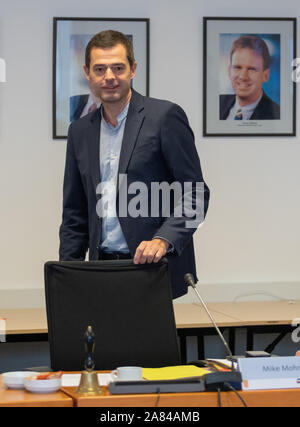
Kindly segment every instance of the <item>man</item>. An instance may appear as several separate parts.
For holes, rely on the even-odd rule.
[[[176,216],[175,208],[179,206],[176,197],[170,197],[170,215],[164,215],[161,207],[158,215],[142,215],[138,216],[131,214],[135,199],[131,189],[138,184],[149,190],[143,200],[150,208],[155,202],[151,197],[151,188],[154,183],[181,183],[183,188],[185,182],[193,183],[191,194],[192,202],[196,201],[195,183],[203,183],[203,216],[208,208],[209,191],[203,180],[200,164],[192,133],[185,114],[180,107],[170,102],[145,97],[132,90],[130,84],[136,72],[137,65],[134,58],[132,44],[123,34],[115,31],[103,31],[92,38],[87,47],[84,70],[91,89],[102,101],[101,108],[74,122],[70,125],[68,138],[64,184],[63,207],[63,220],[60,230],[60,260],[83,260],[89,248],[89,260],[133,258],[134,263],[139,264],[157,262],[166,255],[169,261],[173,298],[183,295],[187,290],[184,280],[184,274],[190,272],[196,276],[192,235],[197,226],[191,224],[187,215]],[[120,214],[119,208],[124,209],[123,198],[128,198],[126,204],[129,214]],[[100,184],[108,183],[109,191],[103,196]],[[114,187],[118,188],[116,192],[109,190]]]
[[[268,48],[265,42],[260,38],[256,36],[242,36],[233,43],[230,55],[230,64],[228,68],[229,75],[235,95],[220,95],[220,120],[280,120],[280,107],[264,93],[262,85],[269,80],[270,72],[270,64],[271,60]]]

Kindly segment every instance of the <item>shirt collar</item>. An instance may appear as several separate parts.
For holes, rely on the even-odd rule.
[[[260,97],[254,103],[244,106],[240,106],[239,101],[238,103],[237,97],[234,105],[234,109],[235,113],[240,109],[243,113],[248,112],[252,112],[256,107],[260,101],[263,95],[263,93],[261,93]]]
[[[101,115],[101,122],[103,123],[110,128],[116,130],[118,130],[121,125],[123,121],[127,116],[128,111],[129,107],[130,101],[129,101],[122,111],[121,111],[117,117],[117,119],[118,125],[115,127],[113,126],[105,120],[103,113],[103,108],[101,103],[100,109]]]

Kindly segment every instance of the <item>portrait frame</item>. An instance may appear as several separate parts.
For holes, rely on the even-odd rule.
[[[283,136],[296,136],[296,83],[293,78],[293,61],[296,57],[296,18],[220,17],[203,17],[203,136],[212,137],[228,137]],[[251,67],[235,63],[234,53],[238,51],[237,46],[243,46],[240,41],[245,36],[250,36],[264,41],[269,53],[270,65],[261,71],[253,70],[253,82],[248,73],[245,81],[234,79],[239,73],[234,69]],[[241,103],[244,108],[246,119],[237,117],[236,110]],[[260,94],[253,103],[253,99],[259,91],[254,92],[254,83],[260,86]],[[265,60],[256,49],[255,58],[260,57],[263,64]],[[240,52],[253,51],[253,48],[244,49],[240,48]],[[237,40],[234,48],[232,44]]]
[[[82,97],[89,95],[89,90],[83,68],[85,47],[89,40],[98,32],[109,29],[119,31],[131,38],[133,44],[135,57],[138,67],[138,71],[132,82],[132,87],[143,95],[149,96],[149,34],[150,18],[90,18],[68,17],[53,17],[53,24],[53,120],[52,132],[53,139],[66,139],[69,125],[73,120],[78,118],[73,113],[74,108],[73,105],[75,100],[77,104]]]

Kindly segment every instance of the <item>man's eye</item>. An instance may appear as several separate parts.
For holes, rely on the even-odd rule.
[[[123,66],[115,66],[114,68],[113,66],[113,71],[116,72],[122,72],[124,68]]]

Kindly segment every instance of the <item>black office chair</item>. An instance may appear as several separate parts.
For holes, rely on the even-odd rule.
[[[96,340],[95,351],[95,370],[110,370],[120,366],[128,366],[157,367],[180,364],[180,359],[169,278],[167,261],[163,260],[156,264],[134,265],[132,260],[120,260],[116,261],[68,262],[46,262],[45,267],[45,289],[51,364],[52,370],[83,370],[85,356],[84,335],[87,328],[91,324]]]

